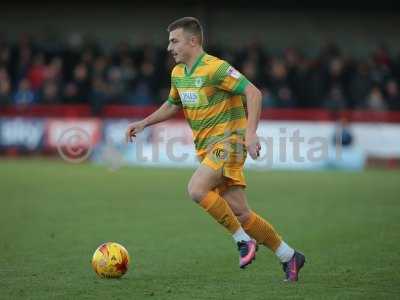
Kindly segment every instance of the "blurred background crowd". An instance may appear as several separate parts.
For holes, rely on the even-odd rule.
[[[4,36],[0,38],[0,106],[11,104],[21,105],[40,104],[64,104],[82,103],[91,104],[95,111],[99,109],[105,104],[158,105],[167,98],[170,84],[170,72],[174,64],[173,60],[164,48],[152,44],[132,45],[124,40],[105,49],[97,39],[86,39],[80,34],[66,40],[52,37],[33,37],[27,34],[21,34],[18,40],[11,42]],[[271,52],[268,48],[256,41],[240,48],[220,47],[213,45],[206,45],[206,51],[229,61],[262,90],[264,107],[290,108],[315,107],[334,109],[362,109],[379,111],[400,110],[400,49],[388,49],[382,42],[368,56],[362,57],[344,52],[334,42],[318,45],[315,54],[304,53],[302,49],[286,48]]]

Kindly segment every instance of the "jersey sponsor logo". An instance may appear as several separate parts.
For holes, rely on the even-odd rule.
[[[232,77],[236,79],[240,79],[239,78],[241,75],[241,73],[231,66],[230,66],[227,71],[227,74]]]
[[[203,85],[203,79],[200,77],[199,77],[195,79],[195,86],[199,88]]]
[[[197,92],[189,91],[181,91],[183,92],[179,92],[182,103],[186,105],[193,105],[198,104],[199,100],[199,96]]]

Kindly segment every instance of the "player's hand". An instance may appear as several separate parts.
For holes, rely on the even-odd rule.
[[[259,139],[256,133],[246,133],[245,141],[245,145],[252,159],[256,159],[259,157],[261,149],[261,145],[260,144]]]
[[[133,142],[133,138],[137,136],[136,135],[144,130],[145,126],[142,120],[137,122],[134,122],[129,124],[126,130],[126,134],[125,132],[126,138],[126,143]]]

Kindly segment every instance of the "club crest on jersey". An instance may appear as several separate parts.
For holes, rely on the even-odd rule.
[[[220,149],[218,148],[213,151],[214,156],[219,160],[223,160],[223,161],[227,159],[228,154],[226,150],[222,149]]]
[[[197,77],[195,80],[195,86],[199,88],[200,87],[203,85],[203,79],[201,77]]]
[[[184,105],[194,105],[198,104],[199,100],[199,96],[197,92],[191,91],[183,91],[179,93],[180,95],[181,100]]]

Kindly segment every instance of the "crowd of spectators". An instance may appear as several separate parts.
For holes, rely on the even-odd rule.
[[[0,106],[9,104],[28,105],[35,103],[46,104],[58,104],[87,103],[92,105],[94,112],[98,112],[104,104],[158,105],[167,98],[170,85],[170,72],[175,62],[165,49],[151,45],[131,46],[125,41],[111,47],[100,46],[100,41],[87,41],[77,35],[65,41],[51,38],[45,39],[33,39],[23,34],[17,41],[12,43],[0,37]],[[257,43],[253,43],[240,49],[234,49],[211,46],[206,48],[207,52],[228,60],[263,91],[263,107],[287,108],[320,107],[331,109],[363,109],[383,111],[388,110],[400,110],[400,52],[389,52],[397,49],[388,49],[380,44],[368,57],[346,56],[334,43],[318,47],[320,52],[316,55],[307,55],[299,49],[291,48],[272,53]]]

